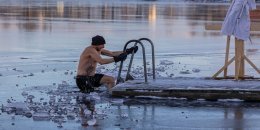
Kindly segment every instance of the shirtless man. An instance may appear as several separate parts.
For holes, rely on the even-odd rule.
[[[103,84],[105,84],[110,92],[113,86],[115,86],[115,81],[114,77],[102,74],[100,74],[96,73],[97,63],[102,64],[100,65],[107,64],[114,62],[124,61],[127,57],[127,55],[133,52],[133,50],[136,54],[138,47],[132,47],[126,50],[125,52],[121,51],[116,51],[112,52],[108,50],[104,49],[106,43],[104,38],[101,36],[97,35],[92,38],[92,42],[90,46],[86,47],[84,51],[82,53],[79,60],[78,68],[77,72],[76,83],[79,89],[83,92],[90,92],[94,90],[94,87],[98,87]],[[113,58],[102,58],[100,54],[108,56]]]

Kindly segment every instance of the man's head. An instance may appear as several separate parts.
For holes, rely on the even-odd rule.
[[[98,45],[102,45],[106,44],[105,39],[101,36],[97,35],[93,37],[92,38],[92,43],[90,44],[97,46]]]
[[[94,47],[95,45],[95,47],[99,52],[103,47],[104,49],[104,44],[106,44],[105,39],[101,36],[97,35],[93,37],[92,38],[92,43],[91,43]]]

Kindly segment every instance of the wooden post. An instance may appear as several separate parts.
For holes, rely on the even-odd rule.
[[[223,79],[221,78],[217,78],[217,77],[220,73],[224,71],[224,78],[230,78],[232,77],[227,76],[228,67],[234,60],[235,62],[235,76],[231,78],[235,78],[236,80],[241,79],[247,79],[245,78],[255,79],[252,77],[245,76],[245,61],[247,61],[260,75],[260,70],[258,69],[256,65],[254,65],[252,61],[251,61],[245,56],[244,51],[244,41],[239,39],[235,38],[235,55],[231,60],[227,60],[229,59],[230,38],[230,36],[228,36],[227,39],[226,52],[225,61],[225,65],[212,76],[212,78],[219,79]],[[214,30],[216,31],[221,29],[222,24],[220,23],[216,23],[214,24],[206,24],[205,27],[206,30]],[[252,23],[251,26],[250,30],[253,31],[260,31],[260,24],[258,23]]]
[[[235,79],[238,80],[239,78],[243,78],[244,76],[244,41],[242,40],[238,40],[240,39],[235,38]]]
[[[226,50],[225,61],[225,66],[227,66],[224,70],[224,75],[225,79],[227,77],[227,73],[228,65],[227,67],[229,57],[229,53],[230,43],[230,36],[227,36]]]

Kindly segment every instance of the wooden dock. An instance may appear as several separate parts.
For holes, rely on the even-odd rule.
[[[145,96],[166,97],[181,98],[185,98],[189,100],[202,99],[208,100],[229,99],[238,99],[246,101],[260,101],[260,80],[258,79],[242,81],[232,80],[215,80],[208,78],[175,78],[173,79],[162,79],[150,80],[147,84],[142,80],[134,80],[119,84],[115,86],[112,90],[112,96],[117,97],[132,97]]]

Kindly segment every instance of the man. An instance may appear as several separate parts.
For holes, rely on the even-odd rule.
[[[77,72],[76,83],[79,89],[83,92],[90,92],[94,90],[94,87],[98,87],[103,84],[105,84],[109,91],[115,86],[115,79],[111,76],[106,75],[102,74],[97,74],[96,71],[97,63],[102,64],[100,65],[107,64],[114,62],[124,61],[127,57],[127,55],[133,52],[133,50],[135,54],[139,48],[137,46],[129,48],[125,52],[121,51],[114,51],[114,52],[104,49],[106,43],[104,38],[101,36],[97,35],[92,38],[92,42],[90,46],[86,47],[84,51],[82,53],[79,60],[78,68]],[[102,58],[100,54],[108,56],[113,58]]]

